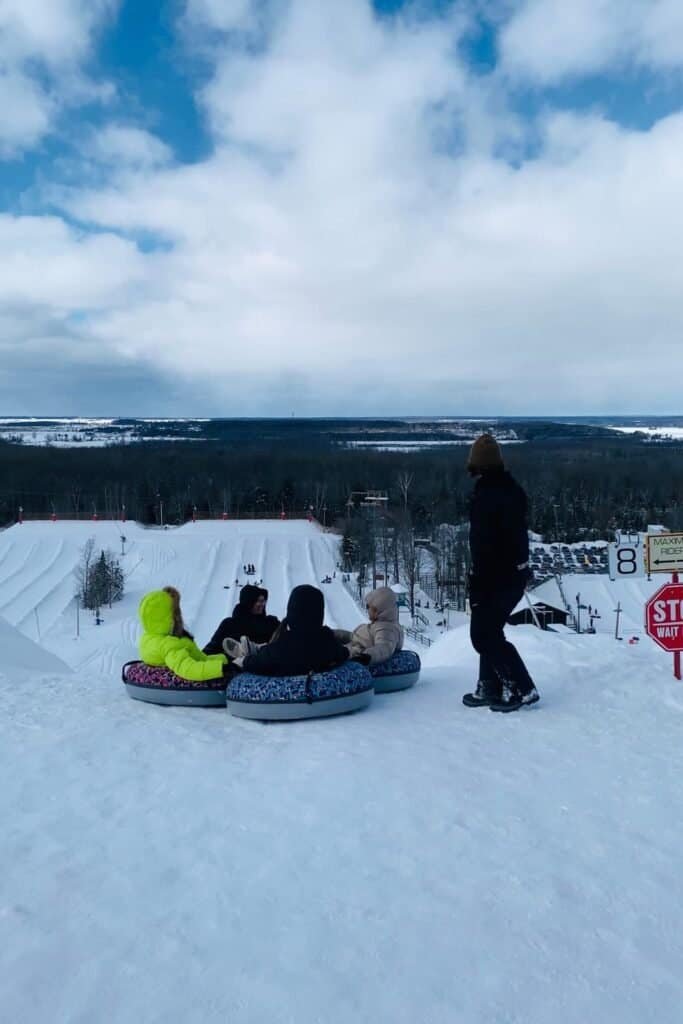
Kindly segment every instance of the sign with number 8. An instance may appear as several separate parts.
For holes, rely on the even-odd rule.
[[[633,579],[642,578],[647,575],[645,560],[645,546],[639,539],[635,540],[628,538],[609,545],[609,574],[611,579]]]

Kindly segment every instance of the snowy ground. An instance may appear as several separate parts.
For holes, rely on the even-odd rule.
[[[683,689],[671,676],[670,659],[647,642],[632,647],[601,636],[541,633],[528,626],[511,631],[541,689],[543,702],[512,717],[465,709],[459,699],[477,671],[465,628],[454,630],[423,655],[423,678],[412,691],[377,698],[368,711],[344,718],[268,726],[232,719],[222,710],[160,708],[128,700],[116,673],[132,642],[130,616],[135,596],[75,642],[64,574],[91,527],[14,527],[0,536],[0,601],[14,626],[3,625],[0,689],[0,859],[0,1003],[3,1020],[28,1024],[187,1024],[350,1024],[586,1024],[679,1024],[683,1002],[680,851],[683,814]],[[333,540],[305,525],[233,524],[215,549],[217,524],[198,524],[194,533],[127,530],[140,588],[176,581],[187,596],[190,622],[206,632],[214,599],[226,601],[222,580],[249,559],[266,566],[275,610],[291,582],[319,579],[334,560]],[[331,618],[343,624],[357,615],[343,588],[331,587]],[[31,600],[38,606],[45,652],[37,650]]]
[[[628,434],[641,433],[649,436],[654,439],[659,438],[670,440],[683,440],[683,426],[660,425],[658,426],[615,426],[611,428],[621,433]]]

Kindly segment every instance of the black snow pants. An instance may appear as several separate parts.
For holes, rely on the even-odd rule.
[[[497,697],[502,695],[504,686],[515,694],[523,695],[531,691],[534,685],[523,661],[513,644],[506,639],[504,629],[508,617],[524,594],[524,584],[517,584],[493,591],[488,589],[476,594],[476,600],[471,601],[470,637],[473,647],[480,656],[480,668],[479,679],[486,684],[488,690]]]

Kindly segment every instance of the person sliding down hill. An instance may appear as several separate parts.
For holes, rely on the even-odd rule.
[[[248,672],[259,675],[280,677],[324,671],[338,666],[348,660],[349,652],[328,627],[324,626],[324,598],[321,591],[309,585],[301,585],[293,589],[288,602],[286,616],[271,642],[254,650],[255,645],[249,644],[250,652],[242,651],[234,660],[234,664]],[[228,638],[225,644],[232,644]]]
[[[529,544],[526,517],[527,499],[524,491],[505,469],[499,445],[491,434],[483,434],[473,444],[468,461],[468,473],[477,478],[470,504],[470,539],[471,569],[469,587],[471,613],[470,632],[472,645],[480,656],[479,678],[475,691],[464,695],[463,702],[468,707],[488,706],[493,711],[508,712],[539,701],[539,694],[516,648],[505,638],[504,629],[508,617],[523,595],[529,576]]]
[[[266,614],[266,605],[268,598],[268,590],[247,583],[241,590],[238,603],[234,608],[232,616],[222,620],[211,639],[203,648],[204,654],[211,655],[222,653],[224,649],[223,642],[227,637],[238,641],[245,636],[256,644],[266,644],[273,636],[281,623],[276,616]]]
[[[335,634],[347,647],[351,658],[372,665],[385,661],[397,651],[402,649],[404,637],[403,629],[399,624],[399,611],[396,596],[390,588],[383,587],[370,592],[366,597],[366,605],[370,622],[361,624],[352,633],[345,630],[334,630]]]
[[[192,636],[185,628],[180,607],[180,594],[174,587],[168,587],[149,593],[140,601],[139,615],[143,630],[139,643],[140,658],[149,666],[164,666],[186,681],[200,682],[220,678],[231,673],[232,669],[224,653],[207,656],[197,646]]]

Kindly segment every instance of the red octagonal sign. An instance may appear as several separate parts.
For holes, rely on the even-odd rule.
[[[646,617],[645,624],[648,635],[661,647],[666,651],[674,653],[683,650],[683,584],[668,584],[661,587],[649,600],[646,605]]]

